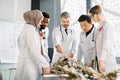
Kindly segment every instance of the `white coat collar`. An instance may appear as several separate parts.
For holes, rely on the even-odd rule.
[[[61,25],[62,30],[63,30],[67,29],[65,28]],[[70,28],[70,26],[66,28],[69,30]]]

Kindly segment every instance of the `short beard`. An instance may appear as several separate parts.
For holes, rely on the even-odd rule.
[[[41,24],[40,27],[41,29],[45,29],[45,26],[44,28]]]

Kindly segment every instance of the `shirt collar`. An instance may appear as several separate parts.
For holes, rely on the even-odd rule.
[[[62,30],[63,30],[67,29],[65,28],[61,25]],[[69,30],[70,28],[70,26],[66,28]]]
[[[89,31],[85,33],[87,37],[90,33],[91,33],[94,27],[94,25],[92,25],[92,27]]]

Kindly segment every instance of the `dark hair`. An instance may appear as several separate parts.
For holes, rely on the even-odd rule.
[[[86,15],[81,15],[78,20],[79,22],[86,21],[89,23],[92,23],[90,16]]]
[[[42,12],[43,16],[46,18],[50,18],[50,15],[46,12]]]
[[[61,19],[62,17],[66,18],[70,17],[70,14],[68,12],[65,12],[61,13]]]

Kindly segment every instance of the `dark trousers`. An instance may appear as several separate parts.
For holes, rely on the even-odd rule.
[[[0,80],[3,80],[1,72],[0,73]]]

